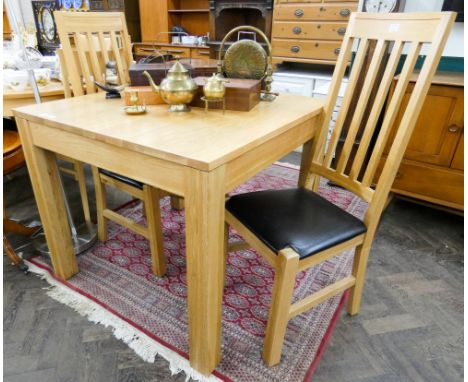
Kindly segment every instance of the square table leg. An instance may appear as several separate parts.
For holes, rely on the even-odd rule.
[[[50,253],[54,272],[57,276],[64,280],[69,278],[78,272],[78,265],[73,250],[71,239],[71,232],[65,208],[62,190],[60,184],[60,177],[55,154],[49,151],[40,148],[34,145],[30,131],[31,127],[27,121],[17,117],[17,123],[28,169],[35,197]]]
[[[222,302],[224,282],[224,237],[225,167],[219,167],[209,172],[200,171],[192,168],[187,168],[186,179],[185,204],[186,222],[186,245],[188,292],[189,342],[189,356],[191,366],[207,376],[212,372],[221,359],[221,332]]]

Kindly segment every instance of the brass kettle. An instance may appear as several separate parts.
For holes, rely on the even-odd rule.
[[[226,91],[225,82],[230,82],[219,74],[213,73],[212,77],[208,78],[203,88],[204,96],[209,100],[213,100],[222,99],[225,95]]]
[[[192,101],[193,97],[197,93],[198,87],[195,82],[191,77],[187,69],[177,60],[168,72],[166,77],[161,82],[159,86],[156,85],[148,72],[144,70],[143,74],[147,77],[154,92],[159,93],[164,101],[170,105],[169,110],[171,112],[183,112],[190,111],[188,104]]]

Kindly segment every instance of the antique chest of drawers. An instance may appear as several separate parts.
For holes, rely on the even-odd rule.
[[[276,0],[273,18],[272,39],[273,63],[277,64],[281,62],[297,62],[334,65],[337,59],[350,14],[358,9],[358,1],[314,0],[298,1]]]

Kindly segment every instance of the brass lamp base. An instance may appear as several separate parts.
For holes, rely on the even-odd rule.
[[[170,106],[168,110],[170,112],[188,112],[191,110],[189,106],[185,104],[174,104]]]

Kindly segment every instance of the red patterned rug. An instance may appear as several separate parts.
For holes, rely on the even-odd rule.
[[[148,243],[144,238],[111,222],[109,238],[105,243],[100,243],[78,258],[80,272],[65,283],[52,278],[49,259],[38,257],[29,260],[32,270],[43,275],[53,287],[48,293],[52,297],[72,307],[90,320],[113,328],[115,336],[123,340],[144,359],[151,363],[158,354],[169,360],[172,373],[183,371],[195,380],[214,381],[218,380],[229,381],[282,382],[309,381],[324,349],[346,297],[337,296],[298,316],[289,322],[280,365],[268,369],[261,359],[263,340],[270,303],[274,272],[270,266],[251,249],[229,254],[224,297],[222,331],[222,361],[209,379],[191,369],[187,360],[188,343],[186,295],[187,287],[185,263],[184,211],[171,211],[168,198],[161,200],[165,251],[168,263],[166,277],[158,278],[152,275]],[[298,275],[296,282],[295,299],[302,298],[350,273],[353,253],[348,252]],[[236,193],[265,189],[278,189],[295,187],[299,170],[290,166],[277,164],[268,168],[237,189]],[[363,216],[367,204],[346,191],[323,184],[319,193],[342,208],[359,217]],[[141,203],[137,202],[126,206],[121,212],[137,221],[143,221]],[[231,232],[230,240],[240,240],[235,232]]]

